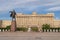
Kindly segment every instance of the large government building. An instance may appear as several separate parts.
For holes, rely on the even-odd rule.
[[[54,19],[54,13],[41,14],[36,14],[38,13],[34,12],[31,14],[27,14],[17,13],[15,17],[16,19],[16,26],[19,27],[32,27],[36,26],[41,28],[43,24],[50,24],[50,27],[60,27],[60,20],[58,20]],[[0,27],[5,27],[9,25],[11,25],[11,20],[0,20]]]

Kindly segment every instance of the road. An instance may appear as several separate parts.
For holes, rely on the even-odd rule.
[[[0,32],[0,40],[60,40],[60,33],[56,32],[43,32],[45,33],[37,32]]]

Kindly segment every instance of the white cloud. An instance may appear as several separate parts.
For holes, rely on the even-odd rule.
[[[30,2],[36,1],[38,0],[7,0],[6,2],[2,1],[0,0],[0,2],[2,2],[0,8],[0,11],[10,10],[16,8],[21,7],[25,7],[29,1]],[[2,5],[3,2],[5,3],[3,4]]]
[[[0,0],[0,11],[13,10],[11,9],[20,8],[27,8],[28,10],[32,10],[40,6],[44,6],[48,7],[51,6],[55,6],[60,5],[60,0],[2,0],[4,1]],[[58,10],[58,8],[56,7],[52,7],[54,8],[50,8],[47,10],[53,10],[51,9]],[[3,2],[4,2],[4,3],[3,4]]]
[[[45,10],[50,11],[56,11],[60,10],[60,0],[0,0],[0,10],[1,12],[0,13],[3,12],[9,11],[13,9],[18,8],[21,10],[22,9],[26,9],[24,12],[27,10],[32,11],[37,10],[35,9],[39,10],[40,13],[43,9],[44,12]],[[1,18],[0,19],[4,18],[2,19],[8,19],[4,17],[3,17]],[[57,17],[56,19],[58,19]],[[10,18],[9,17],[9,19],[10,19]]]
[[[48,11],[56,11],[60,10],[60,6],[58,7],[53,7],[48,9]]]
[[[57,21],[59,19],[60,19],[59,17],[55,17]]]

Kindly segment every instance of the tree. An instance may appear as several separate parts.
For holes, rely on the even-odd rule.
[[[10,30],[11,25],[9,25],[5,27],[7,28],[5,29]]]
[[[42,27],[44,29],[49,29],[50,27],[50,25],[48,24],[43,24]]]
[[[50,28],[50,25],[48,24],[43,24],[42,27],[43,33],[45,28],[46,31],[47,33],[47,29],[51,29]],[[50,31],[51,30],[49,30],[49,31]]]

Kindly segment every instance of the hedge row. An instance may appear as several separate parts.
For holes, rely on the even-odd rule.
[[[28,31],[28,28],[24,27],[20,27],[15,30],[17,31],[25,31],[23,32]],[[38,32],[38,27],[31,27],[31,31],[36,32]]]
[[[24,32],[28,30],[28,28],[24,27],[23,27],[16,28],[16,31],[24,31]]]

